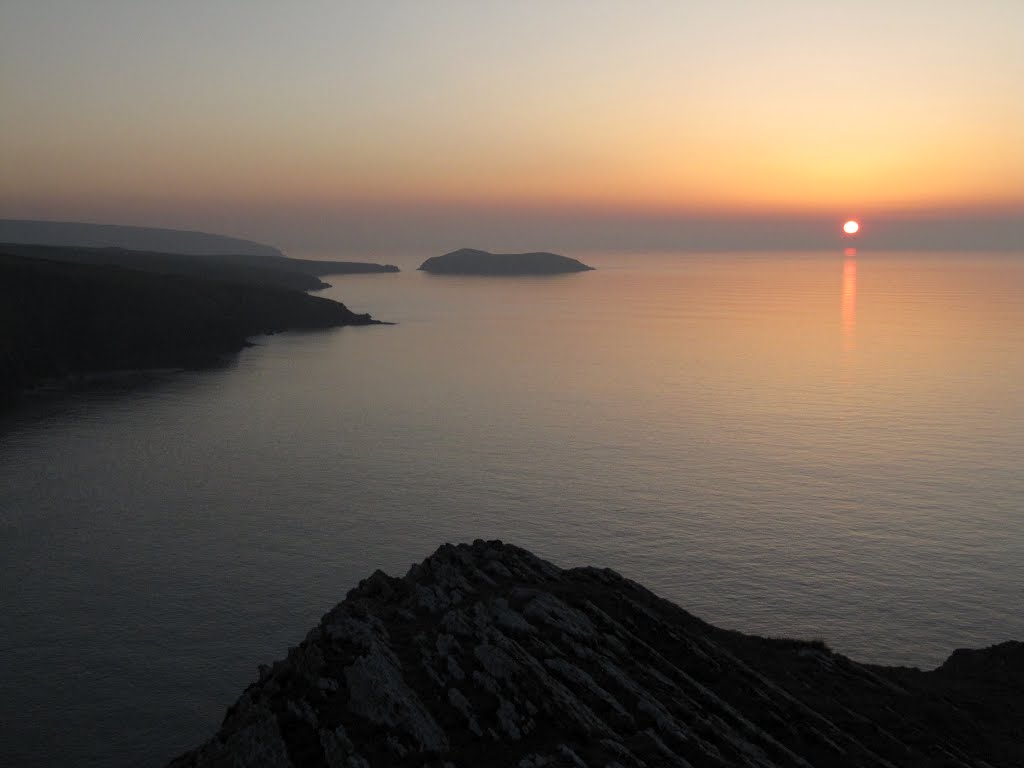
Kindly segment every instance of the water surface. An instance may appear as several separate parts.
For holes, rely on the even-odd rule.
[[[1009,254],[571,254],[599,270],[545,279],[430,276],[410,269],[429,254],[394,255],[402,273],[337,277],[327,295],[399,325],[270,336],[220,370],[169,376],[146,386],[37,400],[0,432],[0,751],[11,766],[62,761],[81,766],[157,765],[209,735],[260,663],[279,657],[359,580],[378,568],[399,575],[443,542],[497,537],[520,544],[564,566],[594,564],[613,567],[713,623],[760,634],[817,637],[861,661],[934,666],[954,648],[1024,638],[1024,293],[1024,256]]]

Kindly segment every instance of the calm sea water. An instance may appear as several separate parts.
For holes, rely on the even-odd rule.
[[[401,274],[341,277],[327,294],[398,325],[271,337],[220,370],[173,375],[145,386],[41,399],[0,431],[0,751],[6,765],[156,766],[208,736],[261,662],[280,657],[359,580],[378,568],[399,575],[442,543],[496,537],[523,545],[563,566],[594,564],[615,568],[713,623],[760,634],[817,637],[860,661],[935,666],[953,649],[1024,636],[1024,254],[765,254],[575,254],[600,270],[568,277],[495,279],[432,276],[409,270],[428,254],[396,256]]]

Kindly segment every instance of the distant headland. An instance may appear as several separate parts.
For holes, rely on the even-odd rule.
[[[464,248],[440,256],[428,258],[418,269],[433,274],[490,275],[498,276],[525,275],[548,275],[590,271],[594,269],[574,259],[548,252],[510,253],[492,253],[476,249]]]
[[[6,254],[79,263],[110,265],[163,274],[177,274],[238,282],[267,284],[307,291],[330,287],[319,278],[326,275],[398,272],[398,266],[363,262],[292,259],[273,246],[228,236],[191,231],[144,227],[70,222],[0,219],[0,243]]]
[[[219,235],[110,225],[0,220],[0,325],[5,332],[0,340],[0,411],[16,403],[24,391],[45,383],[71,383],[120,371],[203,367],[247,346],[249,337],[289,330],[377,324],[368,314],[355,314],[339,302],[308,295],[307,291],[329,287],[318,276],[327,274],[399,271],[395,266],[353,262],[326,262],[289,259],[273,247]]]
[[[227,254],[273,257],[285,257],[280,250],[272,246],[234,237],[195,231],[125,225],[39,220],[0,219],[0,243],[12,243],[101,248],[118,248],[131,250],[207,256]]]

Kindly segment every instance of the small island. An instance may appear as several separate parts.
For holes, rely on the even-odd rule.
[[[529,275],[548,275],[592,271],[593,268],[574,259],[549,252],[507,253],[500,254],[469,248],[463,248],[443,255],[429,258],[418,269],[433,274],[487,275],[496,276]]]

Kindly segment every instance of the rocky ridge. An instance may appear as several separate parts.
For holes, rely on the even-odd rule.
[[[609,569],[587,568],[562,570],[518,547],[479,540],[472,545],[444,546],[400,579],[377,572],[354,588],[285,659],[267,667],[229,710],[219,731],[209,742],[171,762],[172,768],[211,766],[516,766],[523,768],[551,766],[1024,766],[1024,643],[1010,642],[979,651],[957,651],[934,672],[863,665],[830,651],[823,643],[760,638],[715,628]]]

